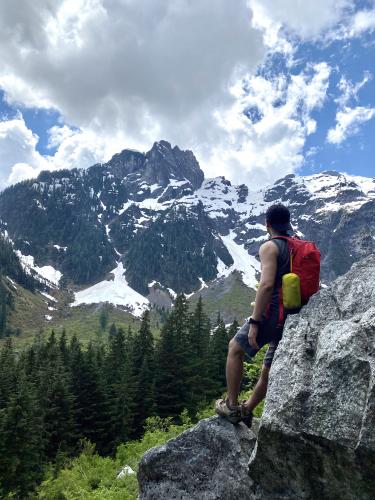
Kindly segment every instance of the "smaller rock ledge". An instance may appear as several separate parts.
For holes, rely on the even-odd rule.
[[[201,420],[195,427],[186,431],[176,438],[167,442],[165,445],[153,448],[144,455],[139,466],[138,477],[140,488],[140,500],[180,499],[185,500],[244,500],[253,498],[251,491],[253,483],[248,474],[248,461],[255,444],[256,437],[244,424],[234,425],[222,418],[217,416]]]

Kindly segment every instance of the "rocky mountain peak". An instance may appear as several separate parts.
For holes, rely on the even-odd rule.
[[[129,149],[125,149],[121,153],[114,155],[110,161],[102,166],[109,171],[108,172],[118,178],[136,186],[135,187],[147,184],[156,188],[164,188],[170,185],[174,187],[174,191],[183,185],[192,191],[200,187],[204,179],[204,174],[199,165],[193,153],[189,150],[183,151],[176,146],[172,148],[171,144],[164,140],[162,140],[154,143],[151,149],[146,153],[141,152]],[[155,193],[160,195],[160,190]],[[188,194],[185,188],[184,194]]]
[[[125,149],[119,153],[114,155],[109,162],[104,165],[110,172],[118,178],[122,179],[141,170],[143,166],[145,161],[145,157],[144,153],[137,151],[129,149]]]
[[[189,181],[193,190],[200,187],[204,179],[204,174],[199,165],[199,164],[191,150],[182,151],[176,146],[172,148],[171,144],[164,140],[155,143],[152,148],[146,155],[146,162],[147,178],[150,183],[158,183],[164,186],[171,181]]]

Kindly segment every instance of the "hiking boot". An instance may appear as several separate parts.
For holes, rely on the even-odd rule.
[[[243,400],[240,405],[241,421],[250,429],[251,429],[253,417],[253,413],[250,411],[248,409],[245,404],[247,400]]]
[[[233,424],[238,424],[241,420],[241,413],[240,406],[236,405],[237,406],[230,406],[228,399],[224,400],[225,399],[218,399],[215,404],[215,410],[217,414],[225,418]]]

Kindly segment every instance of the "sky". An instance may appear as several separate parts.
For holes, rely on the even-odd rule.
[[[126,148],[148,151],[154,142],[163,139],[181,148],[193,150],[207,178],[223,175],[234,183],[245,183],[256,190],[290,173],[308,175],[330,169],[374,178],[375,135],[375,0],[316,0],[309,2],[298,0],[91,0],[1,0],[0,6],[0,189],[24,179],[37,176],[41,170],[82,167],[109,160],[112,155]]]

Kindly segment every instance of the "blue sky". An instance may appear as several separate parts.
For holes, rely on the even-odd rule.
[[[52,7],[48,0],[41,0],[37,8],[25,0],[24,10],[7,3],[0,6],[0,188],[23,179],[35,176],[43,169],[87,167],[127,147],[148,150],[156,140],[164,139],[194,152],[207,176],[224,175],[236,183],[243,182],[258,188],[291,172],[306,175],[326,170],[336,170],[364,176],[374,176],[375,130],[375,5],[373,1],[323,0],[303,4],[297,0],[244,0],[229,3],[225,0],[205,1],[193,5],[186,0],[171,5],[162,0],[122,1],[84,0],[57,0]]]
[[[354,40],[349,43],[337,42],[333,43],[327,47],[320,48],[318,44],[301,45],[298,52],[304,57],[315,60],[330,61],[336,66],[331,76],[327,100],[323,108],[313,114],[318,123],[317,132],[308,137],[304,149],[305,158],[307,152],[312,148],[317,148],[317,153],[310,157],[306,157],[306,163],[300,168],[300,173],[305,175],[328,169],[343,171],[353,174],[374,177],[375,173],[374,163],[375,153],[375,146],[373,138],[375,137],[375,120],[371,119],[360,127],[358,132],[350,136],[338,145],[329,143],[326,138],[329,129],[335,122],[335,118],[338,106],[334,99],[341,93],[337,87],[342,76],[355,83],[361,81],[366,72],[371,72],[374,67],[375,45],[366,45],[363,40]],[[358,92],[357,101],[352,99],[350,104],[371,107],[375,106],[375,81],[373,77]]]

